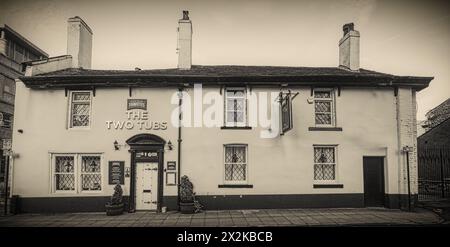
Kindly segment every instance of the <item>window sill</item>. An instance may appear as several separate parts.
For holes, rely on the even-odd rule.
[[[245,184],[221,184],[223,185],[218,185],[218,188],[253,188],[253,185]]]
[[[311,131],[342,131],[342,127],[309,127],[308,130]]]
[[[241,130],[245,130],[252,129],[252,127],[248,126],[222,126],[221,129],[226,129]]]
[[[313,184],[313,188],[317,189],[324,188],[342,188],[345,186],[342,184]]]

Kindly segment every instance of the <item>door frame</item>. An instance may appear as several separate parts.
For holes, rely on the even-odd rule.
[[[382,185],[383,197],[383,201],[382,203],[383,207],[386,207],[386,194],[387,196],[386,189],[386,176],[385,171],[386,157],[384,156],[363,156],[363,160],[362,164],[363,172],[362,176],[363,180],[363,195],[364,207],[367,207],[366,202],[366,198],[365,192],[366,194],[365,187],[365,178],[364,163],[364,159],[367,158],[377,158],[381,160],[382,161],[381,168],[382,180],[383,178]]]
[[[158,162],[158,168],[157,191],[156,189],[157,197],[157,212],[161,212],[161,210],[163,203],[163,175],[164,153],[165,140],[158,136],[151,134],[138,134],[128,139],[126,142],[130,147],[130,164],[131,168],[130,175],[130,187],[129,208],[129,212],[132,213],[136,211],[136,167],[139,162]],[[143,153],[141,152],[152,153],[156,153],[158,157],[137,157],[136,153]]]

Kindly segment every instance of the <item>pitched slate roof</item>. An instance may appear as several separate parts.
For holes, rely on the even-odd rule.
[[[92,70],[72,68],[39,75],[37,76],[66,76],[83,75],[87,76],[106,75],[175,75],[184,76],[182,75],[197,76],[219,76],[223,77],[234,76],[289,76],[336,75],[348,75],[352,76],[357,75],[382,76],[393,76],[388,74],[362,69],[358,72],[354,72],[349,70],[337,67],[296,67],[262,66],[245,66],[227,65],[213,66],[193,65],[190,70],[181,70],[176,68],[145,70]]]
[[[199,83],[206,85],[224,85],[235,84],[258,85],[274,85],[287,84],[291,86],[299,85],[326,86],[398,86],[402,85],[414,87],[419,90],[427,87],[433,77],[421,77],[399,76],[363,69],[356,71],[351,71],[347,69],[338,67],[295,67],[261,66],[247,66],[225,65],[214,66],[194,65],[190,70],[170,69],[136,70],[92,70],[73,68],[32,76],[27,76],[19,78],[29,87],[40,88],[78,86],[177,86],[188,84]]]

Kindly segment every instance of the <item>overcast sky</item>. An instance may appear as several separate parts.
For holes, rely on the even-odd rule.
[[[177,20],[182,17],[181,10],[189,10],[193,26],[193,64],[210,65],[226,64],[231,65],[317,66],[338,66],[338,42],[342,35],[342,25],[352,21],[361,34],[361,68],[400,75],[436,77],[428,88],[418,93],[418,119],[424,119],[426,112],[450,97],[450,1],[374,1],[343,0],[295,1],[272,0],[262,1],[206,0],[154,1],[134,0],[124,1],[86,0],[0,0],[0,24],[6,23],[52,56],[66,54],[67,18],[79,15],[93,29],[93,69],[133,69],[138,66],[143,69],[177,67],[176,40]]]

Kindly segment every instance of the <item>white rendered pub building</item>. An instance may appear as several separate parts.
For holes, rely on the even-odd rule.
[[[355,207],[378,206],[392,208],[405,208],[408,202],[413,203],[417,196],[416,121],[416,93],[429,85],[432,77],[399,76],[362,69],[359,65],[359,33],[352,24],[343,25],[343,38],[339,41],[339,67],[217,66],[192,65],[192,23],[186,10],[178,23],[178,67],[173,69],[135,70],[91,70],[92,30],[80,17],[68,19],[67,55],[29,62],[24,76],[17,80],[14,119],[12,175],[12,194],[18,196],[18,207],[21,212],[64,212],[103,211],[116,183],[123,185],[127,211],[178,209],[178,186],[181,176],[187,175],[193,183],[197,198],[206,210],[273,208]]]

